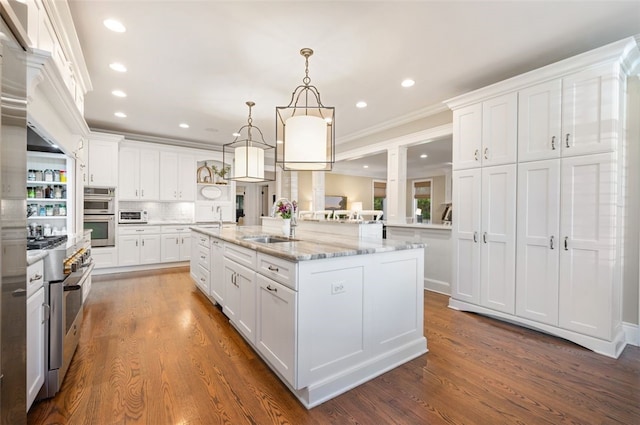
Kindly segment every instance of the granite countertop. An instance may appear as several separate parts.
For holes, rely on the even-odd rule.
[[[264,231],[261,226],[248,226],[233,228],[224,228],[220,231],[197,226],[191,226],[192,230],[208,235],[215,236],[221,240],[291,261],[302,261],[386,252],[424,247],[425,243],[380,239],[364,239],[311,232],[307,232],[297,229],[295,238],[288,242],[270,243],[261,243],[244,239],[248,237],[267,236],[282,236],[276,233]]]
[[[394,224],[386,223],[385,226],[388,227],[400,227],[409,228],[424,229],[447,230],[452,230],[452,225],[434,224],[426,224],[418,223],[404,224],[400,223],[398,224]]]

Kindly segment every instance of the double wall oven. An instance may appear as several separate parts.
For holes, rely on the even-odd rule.
[[[93,247],[108,247],[115,246],[115,188],[110,188],[85,187],[84,192],[84,229],[92,229],[91,236],[91,243]]]

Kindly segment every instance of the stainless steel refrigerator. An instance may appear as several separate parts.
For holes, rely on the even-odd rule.
[[[1,268],[0,287],[0,371],[1,375],[0,396],[0,425],[26,424],[26,236],[26,128],[26,55],[24,50],[16,40],[11,30],[4,20],[0,18],[0,213],[0,264]]]

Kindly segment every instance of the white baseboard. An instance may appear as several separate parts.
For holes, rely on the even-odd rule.
[[[623,329],[625,337],[627,344],[636,346],[640,346],[640,329],[639,325],[623,322]]]

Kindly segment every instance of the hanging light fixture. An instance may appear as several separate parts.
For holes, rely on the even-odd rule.
[[[310,85],[309,68],[309,58],[313,53],[313,49],[304,48],[299,52],[305,59],[305,76],[303,80],[303,84],[294,89],[289,106],[276,107],[276,162],[285,170],[305,170],[330,171],[335,161],[335,134],[334,129],[335,107],[325,107],[320,100],[320,95],[315,86]]]
[[[269,157],[274,158],[273,166],[275,169],[275,156],[270,151],[275,148],[264,141],[263,134],[259,128],[252,125],[252,116],[251,111],[255,103],[247,100],[246,104],[249,108],[248,124],[243,126],[237,131],[237,135],[233,142],[223,145],[223,164],[232,163],[232,174],[229,179],[248,183],[256,182],[271,181],[275,179],[270,179],[265,177],[265,160],[269,161]],[[252,140],[252,130],[257,130],[260,136],[260,140]],[[227,156],[231,155],[233,151],[233,161],[227,161]],[[242,139],[242,133],[246,128],[247,137]]]

